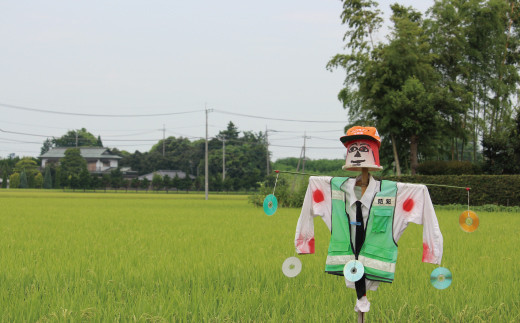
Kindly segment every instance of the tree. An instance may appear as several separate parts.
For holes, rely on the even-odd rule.
[[[43,142],[43,144],[41,148],[40,155],[42,155],[49,151],[49,150],[53,148],[54,145],[52,140],[48,138]]]
[[[120,186],[121,187],[123,180],[123,175],[119,168],[112,170],[110,174],[111,182],[111,186],[117,190]]]
[[[39,173],[35,176],[34,181],[34,187],[36,188],[40,188],[41,190],[44,180],[44,179],[41,173]]]
[[[79,175],[75,174],[70,174],[68,179],[69,185],[70,188],[74,191],[76,190],[74,189],[80,188],[80,180]]]
[[[358,22],[359,16],[365,17],[371,14],[363,14],[374,2],[344,1],[344,22],[353,28],[345,35],[349,37],[349,46],[354,49],[353,54],[335,56],[329,63],[328,68],[344,67],[347,72],[346,87],[340,92],[339,97],[345,108],[349,108],[350,119],[356,122],[375,125],[382,134],[390,138],[392,142],[395,163],[399,172],[399,160],[397,142],[409,143],[411,171],[413,175],[418,164],[419,148],[426,147],[429,142],[444,134],[438,130],[447,122],[443,117],[447,115],[453,117],[445,103],[445,92],[439,85],[439,75],[432,64],[434,58],[420,12],[395,4],[391,6],[393,12],[392,19],[394,25],[388,44],[379,44],[375,46],[369,46],[365,39],[369,33],[372,22],[366,21]],[[360,8],[359,3],[365,3]]]
[[[102,142],[100,136],[96,138],[93,134],[89,132],[84,128],[76,130],[71,130],[62,136],[58,138],[46,139],[43,143],[41,150],[41,155],[45,154],[46,152],[55,147],[103,147]]]
[[[27,178],[26,174],[24,170],[22,170],[22,172],[20,174],[20,181],[19,188],[26,188],[30,187],[28,185]]]
[[[96,175],[95,174],[91,174],[90,180],[90,184],[94,191],[102,186],[102,182],[101,178],[100,178]]]
[[[9,180],[9,187],[12,188],[19,188],[20,184],[20,174],[18,173],[12,173]]]
[[[55,174],[54,183],[54,188],[58,189],[61,188],[62,176],[61,175],[61,169],[59,166],[56,170]]]
[[[166,175],[168,174],[164,175],[162,180],[163,182],[163,186],[165,189],[167,194],[168,192],[168,191],[172,184],[172,181],[168,175]]]
[[[44,176],[43,187],[45,189],[51,189],[52,187],[52,180],[51,171],[50,167],[46,167],[44,172]]]
[[[101,182],[105,192],[106,194],[106,190],[108,186],[109,186],[111,182],[111,178],[108,174],[104,174],[102,177]]]
[[[82,169],[78,177],[79,183],[79,187],[83,189],[84,192],[91,187],[91,178],[90,174],[86,168],[84,169]]]
[[[87,164],[85,159],[81,156],[80,149],[76,148],[70,148],[65,151],[65,156],[60,160],[61,178],[62,179],[66,178],[67,179],[72,175],[78,176],[83,170],[87,170]]]
[[[125,178],[122,182],[122,186],[125,188],[125,192],[127,193],[131,183],[130,180],[126,179]]]
[[[435,1],[429,12],[431,18],[425,21],[425,28],[430,39],[431,49],[434,54],[433,65],[441,77],[439,81],[440,86],[444,91],[444,103],[450,111],[451,120],[448,120],[449,126],[444,128],[444,132],[448,134],[448,138],[444,138],[437,146],[442,154],[450,153],[452,161],[458,157],[458,139],[462,141],[462,148],[468,138],[467,134],[471,131],[473,121],[469,113],[471,105],[473,86],[472,81],[467,77],[471,72],[471,65],[468,60],[468,47],[466,35],[468,24],[471,19],[468,11],[469,5],[459,1],[447,0]],[[476,159],[476,142],[474,142],[475,149],[473,159]],[[448,153],[447,147],[451,148]]]
[[[97,139],[96,146],[101,147],[103,147],[102,141],[100,136],[98,135]]]
[[[155,191],[157,191],[161,189],[163,185],[162,177],[159,174],[155,173],[154,174],[152,178],[152,186]]]
[[[173,178],[171,182],[172,186],[176,188],[177,192],[178,191],[181,185],[181,180],[178,175],[178,173],[176,173],[174,178]]]
[[[219,131],[219,133],[217,136],[218,138],[228,140],[234,140],[238,139],[239,135],[239,133],[238,129],[231,120],[227,125],[227,129],[222,131]]]
[[[77,147],[94,146],[94,147],[98,145],[98,139],[84,128],[81,129],[68,131],[66,134],[59,138],[52,140],[55,147]]]
[[[22,188],[32,187],[30,188],[34,187],[34,180],[35,176],[39,173],[38,169],[38,165],[34,159],[28,157],[24,157],[17,162],[16,163],[13,169],[14,172],[18,172],[21,176],[22,175],[22,171],[25,175],[25,181],[27,186]]]
[[[181,181],[182,185],[182,188],[186,190],[187,193],[193,185],[193,183],[187,172],[185,176]]]
[[[507,129],[504,134],[497,136],[498,135],[493,136],[489,135],[483,138],[482,145],[483,145],[484,163],[484,169],[487,173],[494,174],[516,174],[520,173],[520,113],[518,113],[515,120],[515,126]]]
[[[137,193],[139,186],[140,188],[140,182],[138,178],[133,178],[131,182],[131,186],[135,189]]]
[[[7,188],[8,174],[7,166],[4,164],[2,172],[2,188]]]
[[[147,193],[150,185],[150,182],[146,177],[141,180],[141,187],[145,189],[146,191]]]

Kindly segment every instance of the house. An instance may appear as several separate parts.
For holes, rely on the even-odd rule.
[[[108,148],[98,147],[80,147],[80,154],[87,162],[87,168],[90,173],[101,173],[110,172],[110,170],[118,168],[118,161],[123,157],[111,154]],[[51,149],[39,157],[42,159],[41,167],[44,169],[47,163],[55,163],[59,164],[59,162],[65,155],[65,151],[72,147],[59,147]]]
[[[142,181],[145,177],[146,178],[150,181],[152,181],[154,174],[157,174],[163,177],[166,175],[171,179],[175,178],[175,176],[178,176],[178,178],[183,179],[186,177],[186,173],[182,171],[178,170],[159,170],[152,173],[146,174],[138,177],[140,181],[141,179]],[[195,176],[192,175],[188,175],[191,180],[195,180]]]

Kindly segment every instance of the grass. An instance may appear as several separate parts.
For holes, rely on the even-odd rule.
[[[316,255],[300,256],[304,268],[299,276],[289,279],[282,275],[281,265],[285,258],[294,255],[293,240],[299,209],[281,208],[271,217],[265,216],[262,210],[247,203],[247,196],[212,194],[207,202],[201,194],[119,194],[0,190],[0,322],[105,321],[167,322],[172,321],[295,321],[354,321],[355,291],[345,288],[343,279],[323,273],[329,234],[324,224],[316,218]],[[518,213],[501,213],[479,212],[480,228],[472,234],[459,230],[457,219],[462,210],[439,210],[438,215],[444,238],[443,266],[453,271],[453,284],[446,290],[436,290],[430,285],[429,274],[436,266],[422,263],[422,227],[412,224],[401,237],[395,283],[382,285],[377,292],[367,292],[372,306],[367,318],[371,321],[456,321],[468,322],[481,321],[514,322],[520,320],[520,259],[518,255],[520,218]]]

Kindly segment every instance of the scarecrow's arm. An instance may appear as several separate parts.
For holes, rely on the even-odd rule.
[[[435,264],[441,264],[443,249],[443,238],[431,199],[427,187],[419,184],[397,183],[397,191],[396,205],[394,219],[394,239],[396,243],[410,222],[423,225],[423,254],[422,261]]]
[[[295,242],[296,252],[300,254],[314,254],[314,225],[313,221],[315,216],[320,216],[330,230],[331,226],[331,193],[330,182],[332,177],[326,176],[311,176],[310,178],[300,216],[298,220],[295,237]]]

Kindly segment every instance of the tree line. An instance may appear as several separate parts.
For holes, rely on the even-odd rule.
[[[193,141],[182,137],[169,137],[159,141],[147,152],[136,151],[132,153],[115,148],[110,149],[111,153],[122,157],[119,162],[119,168],[101,176],[89,173],[85,159],[81,157],[80,149],[75,147],[76,143],[81,147],[94,147],[102,145],[101,138],[93,135],[84,129],[69,131],[61,137],[45,140],[41,150],[42,154],[56,147],[70,147],[65,152],[65,157],[61,159],[59,165],[50,163],[43,169],[38,169],[41,162],[39,158],[11,158],[0,160],[0,170],[5,186],[9,177],[11,188],[50,188],[93,189],[110,187],[114,189],[135,189],[151,187],[156,190],[161,189],[200,190],[204,189],[205,141],[201,139]],[[227,128],[219,132],[217,136],[208,141],[209,153],[208,163],[209,173],[209,188],[214,191],[255,190],[266,177],[268,157],[264,133],[242,132],[230,121]],[[180,170],[187,174],[185,179],[154,175],[152,180],[125,179],[120,167],[129,167],[140,176],[160,170]]]

